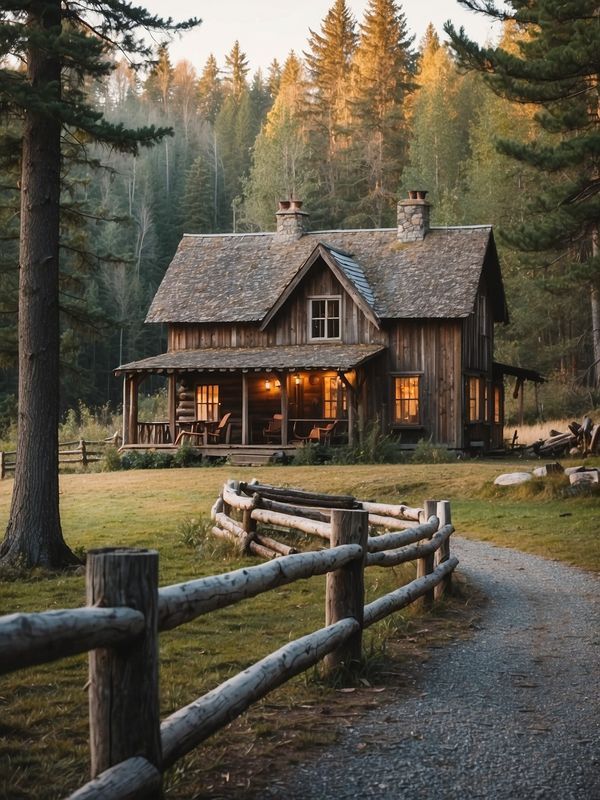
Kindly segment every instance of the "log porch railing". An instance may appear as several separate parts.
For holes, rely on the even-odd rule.
[[[307,522],[317,523],[312,532],[330,541],[330,549],[288,555],[254,566],[158,589],[158,552],[120,548],[89,551],[87,561],[87,607],[37,613],[15,614],[0,618],[0,672],[8,672],[90,650],[90,721],[91,781],[71,795],[71,800],[160,796],[163,771],[274,688],[324,659],[328,671],[360,660],[362,630],[420,598],[426,607],[444,590],[459,560],[449,554],[449,541],[452,531],[449,502],[426,501],[424,510],[356,501],[352,507],[316,511],[317,495],[306,495],[308,517],[273,509],[287,504],[273,499],[271,508],[257,508],[256,497],[274,487],[250,486],[254,496],[248,498],[236,484],[225,486],[220,504],[229,512],[213,510],[219,529],[239,511],[250,529],[259,521],[299,528]],[[197,617],[295,581],[326,573],[326,627],[285,645],[165,719],[159,720],[158,685],[158,633],[188,623]],[[364,605],[364,570],[372,565],[389,566],[416,559],[417,579],[368,604]],[[384,525],[406,529],[369,537],[368,524]],[[281,489],[295,502],[294,511],[302,510],[302,493]],[[313,518],[320,513],[327,521]]]

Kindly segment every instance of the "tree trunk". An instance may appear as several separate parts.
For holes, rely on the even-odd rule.
[[[15,476],[11,507],[6,536],[0,548],[0,559],[5,562],[18,562],[28,566],[40,565],[54,567],[78,562],[63,540],[59,512],[58,467],[59,359],[59,314],[58,291],[60,169],[61,165],[60,122],[41,110],[28,110],[25,116],[22,151],[19,311],[18,327],[19,343],[18,437]],[[45,103],[58,94],[61,78],[60,61],[50,54],[32,47],[28,55],[27,78]],[[28,24],[30,28],[59,29],[61,22],[60,0],[48,0],[29,13]]]
[[[596,389],[600,388],[600,287],[596,284],[592,284],[590,298],[591,302],[593,358],[594,369],[593,373],[594,385]],[[600,232],[597,226],[595,226],[592,233],[592,256],[597,257],[600,246]]]

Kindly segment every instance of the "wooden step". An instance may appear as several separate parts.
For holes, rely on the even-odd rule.
[[[238,453],[234,452],[229,455],[229,463],[236,466],[260,466],[271,463],[273,453]]]

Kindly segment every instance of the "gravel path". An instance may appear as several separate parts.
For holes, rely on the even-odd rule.
[[[480,798],[499,800],[600,800],[600,615],[597,578],[564,565],[511,550],[453,537],[453,550],[461,560],[460,569],[490,597],[473,638],[437,652],[424,667],[415,696],[397,700],[373,712],[345,732],[339,745],[327,751],[315,762],[291,770],[287,782],[272,785],[264,797],[309,800],[361,798],[446,800]]]

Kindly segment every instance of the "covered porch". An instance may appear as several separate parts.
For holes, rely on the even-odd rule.
[[[115,372],[124,377],[123,398],[123,448],[174,448],[186,443],[199,448],[209,456],[248,447],[256,452],[283,448],[290,449],[307,442],[354,445],[360,441],[367,420],[368,375],[367,364],[386,349],[380,345],[360,345],[321,344],[266,348],[210,348],[169,353],[120,366]],[[168,419],[146,422],[138,420],[138,401],[140,389],[145,379],[152,374],[164,375],[167,379]]]

